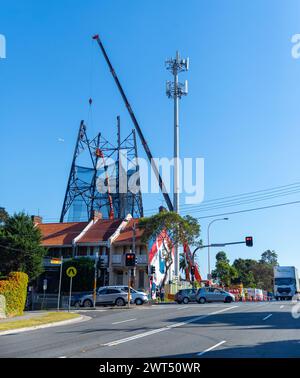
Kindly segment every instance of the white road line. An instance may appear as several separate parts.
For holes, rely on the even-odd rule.
[[[284,305],[282,305],[281,304],[280,309],[284,307]]]
[[[197,356],[200,356],[212,350],[225,343],[227,342],[223,340],[224,341],[222,341],[211,347],[207,349],[202,352],[198,353]]]
[[[183,306],[185,307],[181,307],[176,309],[177,311],[180,310],[187,309],[188,308],[192,308],[189,306]]]
[[[239,306],[230,306],[232,307],[225,308],[221,310],[217,311],[214,312],[209,314],[210,315],[212,315],[224,312],[224,311],[228,311],[230,309],[236,308]]]
[[[263,317],[263,321],[266,320],[272,316],[272,314],[270,314],[264,318]]]
[[[132,321],[136,320],[136,318],[132,319],[130,319],[117,322],[112,323],[113,325],[118,324],[119,324]]]
[[[67,356],[59,356],[61,357],[57,357],[60,358],[67,358]]]
[[[159,333],[165,331],[178,327],[200,320],[204,319],[212,315],[213,315],[226,311],[228,311],[234,308],[236,308],[239,306],[232,306],[218,311],[216,311],[207,315],[203,315],[195,318],[193,318],[187,321],[173,324],[170,325],[162,328],[156,329],[146,332],[129,337],[123,339],[117,340],[103,344],[101,345],[104,346],[113,346],[131,341],[137,339],[149,336],[153,334]]]

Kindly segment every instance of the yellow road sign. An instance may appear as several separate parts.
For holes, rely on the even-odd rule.
[[[66,272],[67,275],[71,278],[75,277],[77,273],[77,269],[74,267],[72,266],[68,268]]]

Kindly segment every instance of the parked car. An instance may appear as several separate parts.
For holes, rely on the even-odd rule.
[[[174,298],[176,302],[180,304],[182,303],[186,304],[190,302],[195,302],[196,300],[197,290],[195,289],[181,289],[176,293]]]
[[[128,302],[128,300],[127,293],[119,288],[113,288],[105,287],[103,288],[99,288],[96,295],[96,305],[108,305],[125,306]],[[85,307],[92,307],[93,305],[93,294],[87,294],[89,295],[82,296],[80,299],[80,306]]]
[[[206,302],[220,302],[231,303],[231,302],[235,301],[235,296],[232,294],[221,289],[212,287],[203,287],[198,290],[196,297],[197,302],[203,304]]]
[[[130,288],[130,291],[132,302],[136,304],[137,305],[141,305],[148,302],[148,296],[145,292],[134,290],[136,289]],[[128,294],[128,286],[124,285],[117,285],[113,286],[106,286],[106,288],[118,288],[122,290]]]
[[[80,307],[81,303],[81,299],[86,296],[88,295],[92,295],[92,291],[87,291],[89,292],[81,292],[72,294],[71,299],[71,306],[78,307]]]

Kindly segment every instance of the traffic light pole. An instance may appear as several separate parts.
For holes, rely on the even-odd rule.
[[[93,296],[93,306],[95,310],[96,308],[96,299],[97,283],[97,271],[98,259],[99,255],[98,252],[96,252],[95,257],[94,274],[94,279]]]
[[[128,304],[128,308],[130,308],[130,272],[131,270],[129,266],[128,269],[128,298],[127,296]]]
[[[57,306],[57,311],[61,310],[60,309],[60,305],[61,289],[62,276],[63,260],[63,256],[61,256],[60,270],[59,283],[58,297]]]
[[[200,249],[212,247],[223,247],[229,245],[245,244],[250,247],[254,246],[253,245],[253,238],[251,237],[247,237],[246,236],[245,241],[237,242],[219,243],[215,243],[206,245],[202,245],[198,247],[193,251],[192,256],[192,266],[194,266],[195,262],[195,253]],[[192,285],[194,289],[194,271],[191,271],[192,281]]]

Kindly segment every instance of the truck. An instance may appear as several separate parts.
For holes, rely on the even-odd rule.
[[[298,271],[296,267],[292,266],[274,266],[274,295],[276,300],[291,300],[295,294],[300,292],[299,286],[299,282]]]

